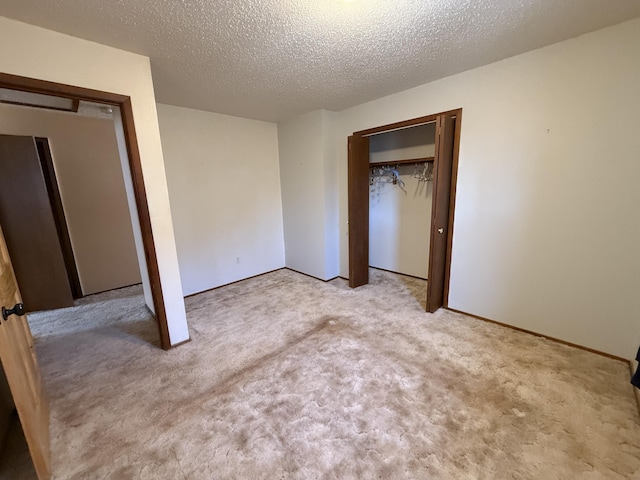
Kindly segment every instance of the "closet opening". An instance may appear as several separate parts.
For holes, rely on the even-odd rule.
[[[349,285],[353,288],[369,283],[368,270],[371,267],[427,280],[426,310],[432,312],[447,305],[456,185],[459,142],[462,109],[458,109],[356,132],[349,137],[349,172],[348,176],[349,206]]]

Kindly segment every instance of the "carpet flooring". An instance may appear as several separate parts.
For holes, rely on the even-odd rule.
[[[371,284],[352,291],[342,279],[326,283],[284,269],[185,299],[192,341],[166,353],[158,348],[157,327],[147,314],[139,287],[121,290],[106,298],[63,310],[32,315],[30,319],[51,410],[52,463],[55,479],[482,479],[640,479],[640,419],[629,379],[629,366],[624,363],[445,310],[424,314],[425,281],[371,269]],[[6,478],[19,479],[16,468]]]

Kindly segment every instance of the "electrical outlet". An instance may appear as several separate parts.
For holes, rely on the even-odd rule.
[[[236,264],[240,264],[240,257],[236,257]]]

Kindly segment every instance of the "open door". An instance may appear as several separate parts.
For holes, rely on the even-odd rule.
[[[454,146],[454,140],[455,120],[453,115],[445,114],[437,117],[436,124],[436,134],[432,206],[431,228],[426,310],[432,313],[443,306],[447,252],[449,229],[450,202]]]
[[[359,131],[348,137],[348,197],[349,245],[349,284],[352,288],[368,283],[369,241],[369,136],[429,123],[436,123],[436,129],[429,260],[426,308],[428,312],[434,312],[445,304],[448,291],[448,278],[450,266],[450,247],[452,239],[452,226],[454,211],[455,186],[457,179],[457,146],[459,142],[462,109],[458,109]]]
[[[38,478],[41,480],[50,479],[49,409],[42,387],[42,383],[30,330],[26,316],[18,316],[22,313],[19,306],[21,300],[4,237],[0,228],[0,304],[3,308],[0,318],[0,358],[20,420]],[[15,308],[15,313],[6,312]]]
[[[0,224],[3,228],[7,246],[14,264],[15,275],[20,285],[24,301],[30,311],[55,309],[73,306],[73,297],[62,250],[35,141],[34,137],[20,136],[0,135],[0,175],[3,181],[0,191]]]
[[[348,136],[348,196],[349,248],[349,287],[354,288],[368,283],[369,253],[369,138],[357,135]]]

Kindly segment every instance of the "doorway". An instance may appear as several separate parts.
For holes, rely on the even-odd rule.
[[[116,119],[116,124],[121,126],[124,145],[128,159],[128,171],[122,172],[130,179],[134,196],[149,281],[155,316],[158,327],[161,345],[163,349],[171,348],[164,302],[161,285],[155,245],[151,228],[151,224],[133,118],[133,113],[130,97],[124,95],[116,94],[7,74],[0,73],[0,88],[15,90],[70,99],[75,102],[82,101],[97,103],[113,106],[119,114]]]
[[[349,232],[349,286],[355,288],[368,283],[369,253],[369,208],[370,136],[428,124],[435,124],[435,149],[433,158],[409,159],[413,161],[433,161],[433,188],[430,224],[429,245],[424,245],[428,250],[428,273],[426,310],[431,313],[448,304],[448,298],[457,172],[462,113],[462,108],[361,131],[354,132],[348,139],[348,210]]]

